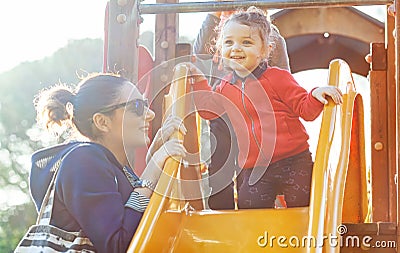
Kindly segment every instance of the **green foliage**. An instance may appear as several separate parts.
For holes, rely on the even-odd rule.
[[[7,212],[0,212],[0,221],[2,226],[0,228],[0,252],[13,252],[14,249],[27,230],[29,226],[34,224],[37,216],[36,211],[32,203],[27,203],[22,205],[10,207]],[[8,227],[3,226],[3,224],[7,225]]]
[[[7,132],[15,134],[20,137],[25,137],[25,130],[34,124],[35,114],[32,102],[35,94],[42,88],[61,82],[69,84],[78,82],[79,80],[77,73],[83,74],[87,72],[101,71],[102,67],[102,41],[99,39],[86,39],[78,41],[71,41],[66,47],[59,50],[51,56],[39,61],[29,62],[23,63],[11,70],[0,75],[0,92],[1,96],[0,111],[0,121]]]
[[[88,73],[102,71],[103,42],[99,39],[85,39],[76,41],[70,41],[67,46],[57,51],[51,56],[38,61],[23,63],[11,70],[0,75],[0,194],[11,194],[11,192],[22,192],[26,196],[25,200],[29,200],[28,180],[30,156],[33,151],[50,144],[51,140],[44,140],[40,138],[40,131],[35,125],[35,111],[32,103],[35,95],[43,88],[59,83],[75,84],[79,82],[79,77]],[[2,207],[0,215],[0,252],[12,252],[16,245],[31,224],[35,223],[36,215],[33,203],[30,201],[22,205]]]

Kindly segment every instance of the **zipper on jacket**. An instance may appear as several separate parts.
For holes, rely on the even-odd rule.
[[[252,117],[247,108],[245,102],[245,80],[241,80],[241,91],[242,103],[245,111],[251,122],[251,128],[252,134],[258,148],[260,153],[265,160],[268,161],[265,156],[264,153],[261,148],[261,145],[258,140],[256,136],[255,129],[255,125],[253,117]]]

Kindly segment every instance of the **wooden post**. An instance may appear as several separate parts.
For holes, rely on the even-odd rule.
[[[389,148],[388,143],[388,131],[387,114],[388,116],[387,103],[386,62],[386,54],[385,45],[382,43],[374,43],[371,45],[372,59],[372,69],[370,72],[371,108],[371,171],[372,193],[372,217],[374,222],[381,221],[389,221],[389,188],[388,184],[389,180],[388,152]]]
[[[396,126],[397,122],[396,111],[397,100],[396,91],[395,66],[395,45],[393,33],[394,25],[394,18],[390,16],[387,16],[386,29],[385,27],[386,33],[387,69],[387,106],[388,110],[387,114],[388,124],[388,158],[389,176],[388,180],[389,190],[389,207],[388,211],[389,215],[389,222],[396,222],[397,213],[396,209],[397,203],[397,187],[395,183],[396,170],[397,166],[397,150],[396,146],[397,140],[397,131]]]
[[[153,72],[152,77],[152,92],[153,96],[152,101],[153,109],[158,117],[153,120],[152,125],[154,135],[161,125],[162,121],[162,108],[164,95],[167,94],[172,77],[173,69],[175,65],[174,56],[175,58],[175,46],[178,36],[178,32],[177,27],[180,27],[176,13],[170,14],[156,14],[155,35],[155,66],[157,66]],[[157,3],[176,3],[176,0],[157,0]]]
[[[107,71],[117,72],[134,83],[136,84],[138,79],[138,39],[139,35],[138,20],[139,20],[138,11],[137,0],[122,1],[110,0],[109,4],[108,19],[108,34],[107,67]]]

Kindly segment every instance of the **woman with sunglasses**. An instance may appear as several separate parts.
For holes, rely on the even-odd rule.
[[[170,117],[156,134],[148,152],[147,165],[140,179],[130,165],[134,164],[134,149],[149,144],[148,130],[150,121],[156,116],[136,87],[126,79],[112,74],[94,74],[81,81],[74,91],[63,85],[59,85],[43,91],[35,99],[38,122],[43,124],[48,130],[71,128],[75,128],[87,140],[83,142],[71,142],[40,150],[33,154],[30,181],[31,194],[38,210],[41,206],[55,167],[60,160],[51,158],[63,155],[55,182],[55,191],[50,224],[68,231],[83,231],[93,244],[96,252],[125,252],[133,236],[161,173],[166,158],[171,155],[184,156],[185,150],[181,141],[169,138],[174,131],[178,130],[185,134],[186,129],[178,118]]]

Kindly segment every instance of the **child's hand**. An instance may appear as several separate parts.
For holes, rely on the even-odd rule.
[[[337,88],[332,86],[325,86],[323,87],[319,87],[313,90],[312,92],[312,96],[316,98],[319,101],[324,104],[328,104],[328,102],[326,98],[326,96],[330,96],[334,102],[336,104],[340,104],[343,102],[342,95],[341,91]]]
[[[198,69],[193,63],[187,62],[186,63],[182,63],[179,65],[183,65],[185,66],[189,69],[188,78],[191,78],[194,84],[195,83],[202,81],[207,80],[201,70]]]

